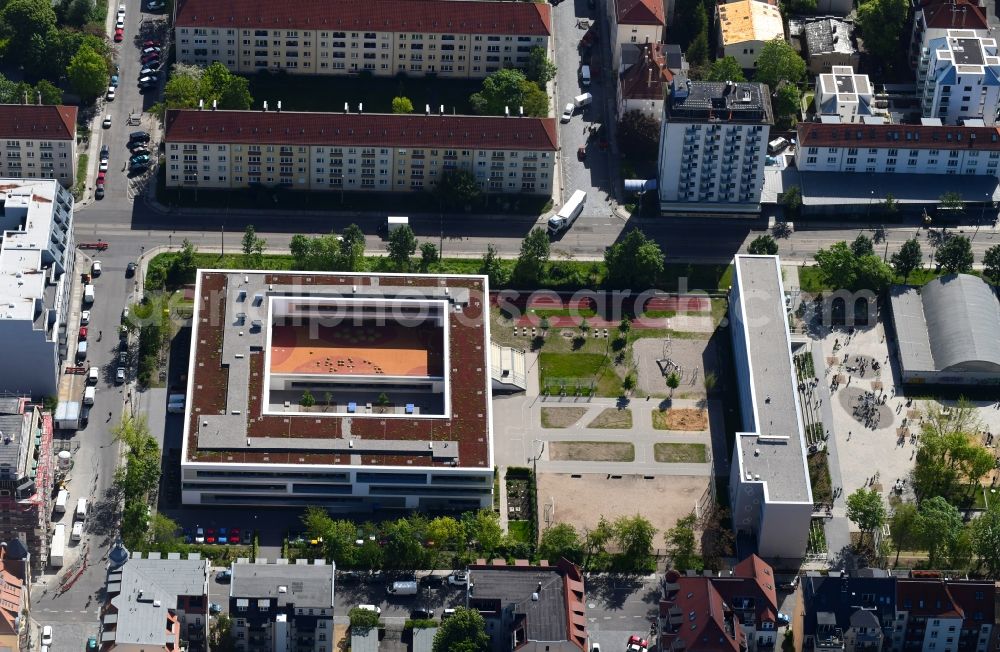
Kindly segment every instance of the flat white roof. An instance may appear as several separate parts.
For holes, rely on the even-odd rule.
[[[0,319],[33,320],[35,315],[34,301],[44,296],[46,284],[46,273],[43,269],[43,252],[51,246],[50,239],[58,182],[50,179],[0,179],[0,201],[4,202],[0,216],[0,303]]]

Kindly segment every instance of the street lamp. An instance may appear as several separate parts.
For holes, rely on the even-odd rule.
[[[870,198],[867,211],[866,222],[869,218],[870,220],[870,215],[871,207],[874,197],[874,190],[870,190]]]
[[[980,219],[977,224],[974,234],[970,242],[974,242],[975,238],[978,234],[979,229],[981,225],[985,218],[985,210],[987,203],[992,204],[992,193],[986,193],[984,202],[982,206]]]

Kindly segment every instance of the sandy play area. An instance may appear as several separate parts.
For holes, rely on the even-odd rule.
[[[611,520],[621,515],[633,515],[637,512],[649,520],[659,531],[656,537],[657,547],[661,547],[662,533],[674,526],[677,520],[691,512],[704,493],[710,481],[709,477],[677,476],[661,476],[646,480],[642,476],[624,475],[619,479],[608,479],[605,474],[583,474],[579,477],[563,474],[540,473],[538,477],[539,525],[543,531],[547,524],[562,522],[572,524],[579,532],[596,526],[602,515]]]
[[[271,373],[408,376],[417,377],[442,375],[441,332],[438,328],[402,326],[395,323],[375,326],[361,325],[318,326],[314,325],[289,326],[275,325],[272,330],[271,345]]]

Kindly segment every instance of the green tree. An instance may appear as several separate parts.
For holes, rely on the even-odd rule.
[[[623,153],[632,160],[651,161],[657,158],[659,149],[660,127],[659,121],[638,110],[633,110],[624,114],[618,124],[618,134],[619,144]]]
[[[686,57],[691,65],[696,67],[705,64],[709,59],[709,51],[708,32],[707,28],[704,28],[697,33],[686,52]],[[707,13],[703,5],[696,11],[697,21],[705,20],[707,23]]]
[[[474,548],[479,550],[488,558],[492,556],[500,546],[503,540],[503,531],[500,525],[499,516],[491,510],[484,509],[473,513],[467,513],[463,515],[463,524],[466,535],[472,541]]]
[[[671,396],[675,390],[679,387],[681,379],[679,375],[676,371],[671,371],[668,375],[666,379],[666,383],[671,391]]]
[[[892,271],[881,259],[874,255],[857,256],[845,242],[837,242],[827,249],[820,249],[815,256],[819,273],[825,285],[832,288],[853,290],[868,289],[879,292],[891,283]]]
[[[720,59],[715,60],[708,68],[704,76],[705,81],[727,82],[725,81],[740,82],[746,81],[740,64],[736,58],[732,56],[727,56]]]
[[[242,240],[243,262],[244,267],[250,269],[259,269],[263,268],[264,254],[266,247],[266,241],[257,236],[253,224],[247,224]]]
[[[774,237],[768,234],[757,236],[749,245],[748,248],[748,253],[754,255],[777,255],[779,250],[778,244]]]
[[[32,95],[31,100],[33,102],[39,101],[42,105],[57,105],[62,103],[62,91],[46,79],[41,79],[35,86],[35,94]]]
[[[775,38],[764,45],[758,58],[755,76],[756,81],[767,84],[772,91],[776,91],[782,81],[794,85],[804,80],[806,75],[806,64],[802,58],[784,38]]]
[[[414,109],[412,102],[408,97],[402,96],[397,96],[392,99],[392,113],[397,114],[406,114],[413,113]]]
[[[116,470],[115,484],[126,500],[142,499],[158,485],[161,471],[159,447],[155,438],[151,436],[144,414],[134,418],[126,414],[112,431],[115,439],[125,444],[127,464]]]
[[[498,287],[504,285],[508,279],[508,275],[507,270],[498,254],[495,246],[491,243],[487,245],[487,250],[484,255],[480,266],[479,273],[488,276],[490,287]]]
[[[10,39],[7,48],[7,53],[18,53],[27,50],[31,47],[31,36],[37,34],[47,34],[56,27],[56,15],[49,0],[9,0],[0,12],[0,23],[6,36]]]
[[[933,568],[941,568],[947,556],[954,552],[960,540],[963,528],[963,522],[960,512],[940,495],[921,501],[919,508],[918,531],[922,542],[928,551],[928,567]]]
[[[774,112],[778,120],[792,124],[797,122],[800,106],[801,94],[797,86],[791,83],[787,83],[780,86],[774,93],[774,98],[772,103]]]
[[[345,271],[359,272],[365,270],[365,238],[364,234],[356,224],[352,223],[341,233],[340,250],[340,257],[339,268]]]
[[[527,79],[535,83],[543,90],[549,81],[554,78],[557,71],[557,67],[548,57],[546,50],[540,46],[536,46],[531,49],[528,60],[525,65],[524,73]]]
[[[960,193],[952,191],[948,191],[939,196],[939,207],[948,210],[957,212],[964,211],[965,207],[965,204]]]
[[[1000,503],[993,499],[985,511],[972,521],[970,535],[972,549],[978,559],[979,566],[985,565],[988,571],[989,576],[995,578],[1000,576]]]
[[[463,525],[455,518],[448,516],[439,516],[429,521],[426,528],[426,534],[428,541],[428,545],[434,552],[436,556],[432,561],[434,568],[440,568],[446,551],[457,553],[465,548],[465,531]]]
[[[701,570],[703,563],[697,553],[697,543],[696,534],[697,516],[693,512],[678,520],[674,527],[670,528],[664,535],[667,556],[670,560],[671,568],[679,571],[694,570]]]
[[[577,531],[570,523],[558,523],[547,528],[542,534],[539,549],[539,553],[542,558],[554,563],[563,558],[578,564],[583,561],[583,543]]]
[[[181,530],[178,524],[173,520],[158,512],[153,515],[148,524],[152,540],[160,548],[162,552],[174,552],[179,545],[183,542],[179,534]]]
[[[213,652],[233,652],[235,649],[235,640],[232,634],[232,621],[228,614],[223,612],[214,618],[214,622],[211,623],[209,636],[210,648]]]
[[[535,286],[542,280],[550,254],[550,242],[546,233],[543,229],[536,227],[528,234],[522,242],[519,255],[515,264],[513,272],[513,280],[525,287]]]
[[[693,61],[690,56],[690,47],[695,38],[703,34],[707,36],[708,22],[707,14],[703,0],[676,0],[674,27],[672,29],[671,41],[679,43],[682,49],[687,53],[686,57],[689,62]],[[707,37],[705,43],[705,53],[707,56]],[[696,63],[703,63],[703,59]]]
[[[106,88],[109,79],[107,62],[103,57],[88,46],[83,45],[70,62],[67,72],[67,76],[73,88],[79,95],[87,100],[92,100],[102,94]]]
[[[147,503],[141,500],[129,500],[124,503],[121,519],[121,531],[122,539],[126,546],[133,549],[145,546],[148,541],[148,522],[149,516]]]
[[[379,614],[372,610],[355,607],[349,611],[349,617],[350,627],[354,630],[361,632],[373,629],[378,628],[380,620]]]
[[[853,254],[858,257],[872,255],[874,255],[874,248],[872,239],[860,233],[851,244],[850,247]]]
[[[503,115],[505,107],[515,115],[519,107],[523,107],[525,115],[539,117],[547,116],[549,107],[548,96],[535,84],[527,79],[522,71],[511,68],[504,68],[493,73],[484,79],[482,89],[470,96],[470,102],[475,112],[482,115]]]
[[[185,238],[182,242],[181,248],[175,257],[171,261],[167,276],[167,279],[170,284],[175,286],[190,282],[193,278],[197,268],[196,259],[196,250],[193,244],[189,240]]]
[[[648,520],[637,514],[631,517],[623,516],[616,519],[613,525],[614,539],[623,560],[629,568],[639,570],[647,568],[651,560],[653,543],[657,530]]]
[[[490,648],[490,639],[486,631],[485,619],[477,610],[458,607],[452,616],[442,621],[435,635],[433,643],[433,652],[487,652]]]
[[[250,109],[253,100],[249,90],[249,80],[242,76],[230,74],[218,90],[216,94],[217,105],[219,109],[226,110],[246,110]]]
[[[605,259],[608,283],[616,287],[641,288],[652,287],[664,269],[664,256],[657,242],[649,238],[641,230],[633,229],[623,238],[609,247],[605,252]]]
[[[167,108],[194,108],[198,106],[198,102],[201,97],[201,91],[199,81],[191,75],[173,74],[164,86],[164,102]]]
[[[899,212],[899,206],[898,202],[891,193],[886,193],[885,199],[882,203],[882,211],[885,216],[891,219]]]
[[[891,256],[890,261],[897,275],[902,276],[904,284],[912,272],[919,268],[922,263],[922,251],[919,243],[916,238],[912,238],[903,243],[899,251],[895,253]]]
[[[900,50],[900,37],[903,32],[908,6],[905,0],[863,0],[858,4],[856,23],[863,36],[865,48],[874,60],[879,60],[890,63],[898,58]]]
[[[430,242],[425,242],[420,244],[419,248],[421,253],[420,268],[422,272],[427,272],[430,266],[438,262],[440,258],[437,246]]]
[[[903,548],[910,549],[919,543],[919,515],[916,505],[912,503],[900,503],[895,509],[889,520],[889,531],[896,553],[894,566],[898,566],[900,553]]]
[[[946,273],[968,273],[972,272],[974,257],[969,238],[962,235],[949,235],[937,249],[935,253],[935,262],[940,265]]]
[[[477,199],[481,193],[481,189],[471,171],[464,169],[447,170],[442,173],[435,187],[435,191],[442,204],[450,206],[465,205]]]
[[[986,278],[988,282],[995,284],[1000,284],[1000,245],[993,245],[985,251],[982,261],[983,267],[983,274]]]
[[[796,185],[792,185],[780,195],[779,203],[784,206],[786,216],[793,219],[797,218],[801,209],[802,203],[802,197],[800,188]]]
[[[420,515],[415,515],[382,524],[382,537],[384,541],[384,551],[388,566],[392,568],[403,569],[424,568],[427,564],[427,554],[423,545],[425,537],[426,519]]]
[[[410,259],[417,249],[417,240],[412,230],[408,224],[404,224],[392,230],[389,235],[387,245],[388,257],[396,270],[408,270],[410,265]]]
[[[596,527],[586,531],[584,540],[587,559],[584,566],[589,566],[592,558],[606,555],[606,545],[613,540],[615,534],[613,526],[604,516],[601,516]]]
[[[861,538],[859,542],[859,548],[864,542],[864,538],[866,534],[874,536],[874,532],[881,528],[886,519],[886,511],[879,493],[874,490],[867,490],[860,488],[847,497],[847,518],[856,524],[861,531]]]
[[[308,389],[304,390],[299,402],[300,405],[305,408],[312,408],[315,404],[315,399],[311,392]]]

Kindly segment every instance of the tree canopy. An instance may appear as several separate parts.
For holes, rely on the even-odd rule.
[[[401,96],[397,96],[392,99],[392,113],[397,114],[404,114],[413,113],[414,109],[412,102],[409,97]]]
[[[442,621],[433,641],[433,652],[488,652],[490,645],[490,640],[486,630],[485,620],[477,610],[458,607],[450,617]]]
[[[109,77],[108,72],[108,61],[88,45],[82,45],[70,62],[67,71],[68,78],[75,91],[82,97],[88,100],[92,100],[102,94],[107,87]]]
[[[638,110],[625,112],[618,124],[618,135],[620,148],[626,155],[633,159],[642,161],[655,160],[658,156],[660,133],[660,125],[659,121]]]
[[[871,238],[863,234],[859,234],[851,244],[851,251],[856,256],[861,256],[874,255],[874,246]]]
[[[709,65],[704,77],[706,81],[726,82],[727,81],[740,82],[745,81],[745,77],[741,65],[735,57],[731,56],[727,56],[716,60]]]
[[[779,83],[784,81],[793,84],[801,82],[806,76],[806,63],[784,38],[777,38],[765,43],[758,58],[755,79],[768,85],[772,92],[777,91]]]
[[[877,491],[860,488],[847,497],[847,518],[856,524],[862,532],[862,544],[864,534],[873,535],[875,531],[882,527],[886,519],[886,512],[881,497]]]
[[[435,187],[435,192],[443,204],[449,206],[459,206],[476,200],[481,194],[481,189],[474,175],[471,171],[459,168],[442,172],[440,177]]]
[[[215,100],[219,109],[234,110],[245,110],[250,108],[253,101],[249,91],[249,83],[247,78],[230,72],[221,62],[215,62],[206,68],[184,65],[175,65],[173,72],[164,88],[164,103],[167,108],[196,108],[201,99],[209,107]]]
[[[643,288],[652,287],[664,268],[664,256],[658,243],[647,237],[641,230],[633,229],[622,239],[610,246],[605,253],[605,260],[609,281],[620,287]]]
[[[682,572],[689,570],[701,570],[704,564],[697,554],[696,526],[697,518],[693,512],[678,520],[674,527],[670,528],[664,535],[667,555],[670,560],[671,568]]]
[[[546,529],[542,534],[539,549],[539,555],[553,563],[563,558],[578,564],[583,561],[583,544],[577,530],[569,523],[558,523]]]
[[[825,249],[820,249],[815,256],[819,273],[824,283],[831,288],[852,290],[869,289],[878,292],[889,285],[892,279],[892,270],[878,257],[872,254],[857,256],[845,242],[838,242]]]
[[[779,250],[779,245],[772,235],[767,234],[756,237],[748,246],[748,253],[754,255],[777,255]]]
[[[483,80],[482,89],[470,96],[470,102],[475,112],[481,115],[504,115],[505,107],[509,109],[512,115],[517,115],[520,107],[524,108],[524,114],[528,116],[541,117],[548,115],[549,107],[549,97],[536,84],[528,80],[522,71],[511,68],[504,68],[493,73]]]
[[[1000,245],[993,245],[986,250],[982,260],[983,268],[983,274],[989,282],[996,284],[1000,284]]]
[[[388,258],[393,264],[397,270],[405,270],[409,268],[410,262],[410,258],[415,252],[417,248],[417,240],[412,230],[408,224],[404,224],[393,229],[389,234],[387,245]]]
[[[906,0],[862,0],[858,5],[856,22],[862,34],[865,48],[874,59],[891,62],[897,58],[900,45],[900,40],[907,15],[908,7]]]
[[[513,272],[513,280],[527,287],[535,285],[542,279],[550,254],[550,242],[546,231],[536,226],[522,241],[519,255],[515,264]]]
[[[539,45],[531,49],[528,60],[525,65],[525,75],[527,79],[533,82],[543,90],[547,83],[554,78],[557,71],[557,67],[548,57],[547,51]]]
[[[923,254],[919,242],[916,238],[912,238],[903,243],[899,251],[895,253],[891,256],[890,261],[896,273],[903,277],[904,284],[908,279],[909,275],[914,271],[919,268],[922,263]]]
[[[971,273],[973,266],[974,256],[969,238],[963,235],[949,235],[935,252],[935,260],[946,273]]]

